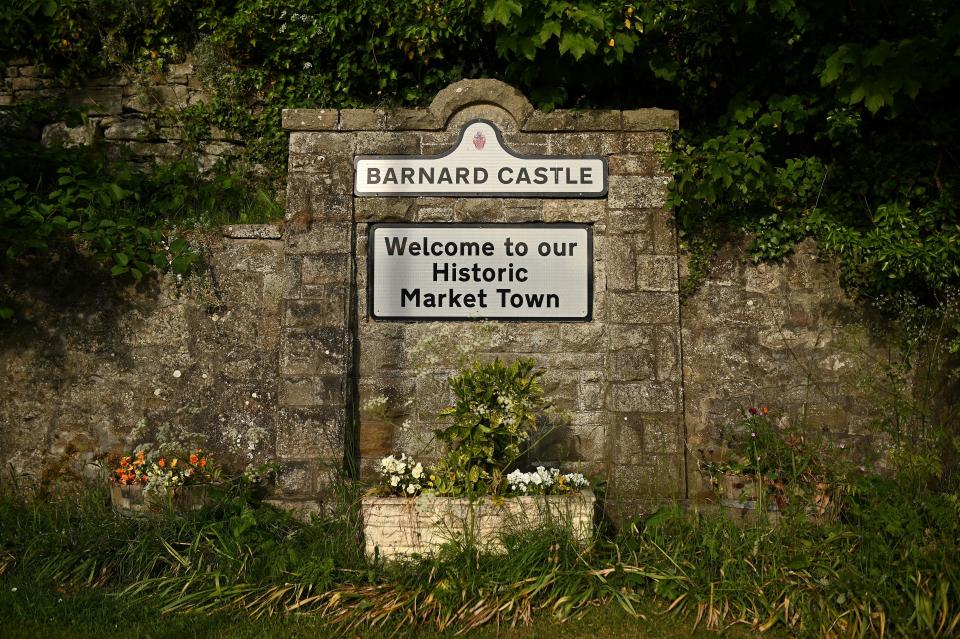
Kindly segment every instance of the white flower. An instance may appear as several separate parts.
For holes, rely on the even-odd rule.
[[[413,478],[418,479],[422,478],[423,472],[423,468],[421,464],[417,463],[412,470],[411,474],[412,474]]]
[[[311,62],[307,61],[308,62],[304,62],[303,66],[303,70],[310,70],[312,67],[313,66]]]
[[[395,487],[399,484],[400,478],[399,476],[393,475],[390,479],[390,485],[394,487]]]
[[[416,492],[417,488],[416,484],[411,484],[407,486],[406,492],[412,495]]]

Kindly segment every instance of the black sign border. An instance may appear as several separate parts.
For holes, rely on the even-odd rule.
[[[484,321],[507,322],[573,323],[585,323],[593,321],[594,292],[594,260],[593,223],[559,223],[537,222],[515,223],[452,223],[438,222],[406,223],[384,222],[368,224],[367,241],[367,318],[377,321],[390,321],[410,323],[416,323],[440,321],[449,322],[480,322]],[[585,317],[473,317],[441,316],[425,317],[389,316],[377,315],[374,310],[374,243],[375,232],[377,228],[447,227],[487,229],[492,228],[526,228],[535,226],[554,228],[573,228],[586,230],[588,241],[587,269],[588,307]]]
[[[464,123],[455,143],[445,152],[433,155],[366,155],[354,157],[354,168],[353,197],[459,197],[496,199],[501,198],[574,199],[599,199],[607,197],[609,184],[608,158],[599,155],[579,156],[533,155],[523,155],[515,153],[505,142],[500,128],[490,120],[477,118]],[[424,159],[429,160],[437,160],[452,154],[463,142],[466,129],[471,125],[478,122],[491,125],[502,148],[512,157],[522,160],[535,160],[554,159],[569,160],[574,159],[601,160],[603,168],[603,187],[600,193],[576,192],[559,192],[541,191],[498,193],[469,191],[447,192],[381,192],[360,194],[356,192],[359,177],[358,164],[360,160]]]

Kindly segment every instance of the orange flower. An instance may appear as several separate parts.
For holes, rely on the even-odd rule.
[[[165,459],[163,458],[162,458],[158,461],[158,465],[160,468],[164,468],[166,465]]]
[[[201,459],[199,463],[200,467],[204,467],[206,466],[207,460],[205,459]]]
[[[124,467],[128,466],[130,461],[130,457],[122,457],[120,461],[120,467]]]
[[[197,454],[193,453],[195,454],[191,454],[189,460],[190,464],[195,465],[198,463],[198,458]]]
[[[764,406],[761,408],[763,414],[765,415],[769,413],[769,411],[768,407]]]

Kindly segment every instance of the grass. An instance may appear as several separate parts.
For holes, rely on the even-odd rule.
[[[189,635],[194,627],[225,636],[296,636],[443,636],[458,632],[481,637],[516,626],[509,636],[579,636],[577,628],[601,628],[585,634],[615,637],[730,630],[789,634],[802,637],[891,636],[956,637],[960,631],[960,502],[956,494],[908,489],[901,483],[873,478],[854,487],[838,520],[819,524],[790,512],[779,526],[738,526],[721,517],[689,516],[674,506],[633,522],[582,547],[559,525],[531,531],[509,531],[502,536],[507,559],[479,554],[470,543],[450,544],[435,558],[390,565],[369,562],[363,557],[356,488],[344,483],[333,511],[307,524],[236,494],[225,494],[212,508],[185,516],[121,517],[110,511],[102,485],[56,497],[0,491],[0,617],[4,630],[34,637],[60,627],[55,636],[101,636],[132,624],[145,636]]]
[[[5,639],[32,639],[43,636],[67,639],[77,639],[123,635],[151,639],[202,637],[222,637],[234,639],[283,637],[290,638],[309,637],[313,639],[356,637],[371,639],[394,636],[393,630],[365,628],[348,634],[314,614],[286,615],[255,618],[243,615],[216,614],[210,615],[184,614],[161,615],[159,610],[125,601],[115,593],[97,589],[83,589],[70,593],[43,588],[29,579],[6,576],[0,578],[0,628]],[[471,631],[470,638],[534,639],[540,637],[559,639],[590,637],[594,639],[717,637],[717,633],[694,627],[690,621],[678,623],[676,618],[657,609],[656,601],[650,601],[640,612],[642,616],[632,616],[616,605],[590,607],[581,618],[559,622],[545,615],[537,617],[533,624],[514,628],[492,625]],[[440,633],[430,629],[416,631],[415,637],[424,638],[454,636],[454,632]],[[723,635],[734,637],[750,636],[745,629],[733,628]]]

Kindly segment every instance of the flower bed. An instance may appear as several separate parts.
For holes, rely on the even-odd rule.
[[[117,467],[110,473],[111,503],[115,510],[122,513],[136,513],[162,510],[167,507],[179,512],[197,510],[209,502],[208,489],[210,484],[220,473],[208,465],[209,459],[202,449],[169,458],[158,454],[148,455],[142,448],[137,453],[121,457]]]
[[[585,542],[592,534],[595,497],[591,490],[563,494],[544,494],[503,497],[486,497],[476,500],[427,494],[414,498],[369,496],[362,500],[366,553],[368,557],[378,556],[391,560],[413,555],[433,554],[443,543],[459,538],[474,541],[485,551],[495,552],[500,549],[499,533],[520,528],[531,528],[553,521],[569,527],[575,537]]]

